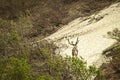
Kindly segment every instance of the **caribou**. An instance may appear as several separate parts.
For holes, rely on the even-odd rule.
[[[72,55],[73,57],[77,57],[78,56],[78,52],[77,45],[79,41],[77,37],[76,43],[73,43],[73,41],[69,42],[71,41],[68,39],[68,43],[73,46],[72,51]]]

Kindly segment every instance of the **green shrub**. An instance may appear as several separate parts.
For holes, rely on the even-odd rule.
[[[29,65],[27,60],[29,59],[26,58],[26,54],[30,53],[28,52],[28,48],[27,51],[23,45],[21,37],[19,34],[18,29],[19,31],[19,28],[16,23],[17,22],[14,22],[10,20],[4,20],[0,18],[0,80],[32,80],[32,76],[30,74],[30,69],[31,71],[30,65]]]
[[[57,80],[71,80],[69,79],[74,80],[74,79],[78,80],[92,80],[94,76],[95,77],[97,74],[100,78],[102,75],[102,74],[100,70],[94,66],[95,65],[89,66],[87,68],[87,64],[82,58],[78,59],[80,58],[70,57],[63,58],[59,56],[56,56],[58,57],[51,55],[51,56],[49,55],[53,53],[49,53],[49,51],[44,49],[43,54],[45,51],[45,55],[47,54],[48,57],[46,63],[47,67],[44,68],[47,69],[49,73],[45,74],[42,74],[45,76],[40,77],[40,80],[49,80],[47,79],[46,78],[48,74],[54,79]]]
[[[98,70],[94,65],[92,66],[87,67],[87,65],[85,61],[81,58],[82,59],[71,57],[73,58],[70,57],[68,58],[66,58],[71,71],[71,73],[72,77],[77,79],[78,80],[90,80],[97,75],[98,75],[99,68]]]
[[[109,37],[116,40],[118,43],[114,46],[114,50],[118,52],[120,52],[120,30],[117,28],[116,27],[113,31],[109,31],[108,34]]]
[[[5,78],[4,74],[5,76],[5,70],[7,65],[5,61],[2,61],[0,58],[0,79],[2,80],[6,80],[3,78]]]
[[[40,77],[39,78],[37,74],[38,80],[40,79],[41,80],[50,80],[48,79],[52,80],[50,79],[55,80],[75,80],[73,79],[80,80],[92,80],[95,76],[99,76],[101,79],[102,74],[100,70],[93,65],[91,66],[87,66],[87,64],[84,60],[83,58],[67,57],[62,58],[64,57],[62,57],[58,54],[55,55],[52,53],[46,48],[40,48],[39,56],[41,62],[39,62],[39,66],[41,67],[37,68],[41,71],[38,73]],[[49,77],[51,78],[47,79],[49,75]],[[40,55],[41,53],[42,57]],[[38,57],[38,52],[37,55]],[[42,58],[43,57],[45,58]],[[45,60],[42,60],[43,59]]]
[[[42,76],[41,76],[35,80],[55,80],[52,76],[48,75],[44,75]]]
[[[1,74],[0,79],[3,80],[32,80],[32,75],[31,77],[29,73],[30,71],[30,65],[29,65],[27,60],[25,59],[9,58],[11,59],[7,59],[3,61],[0,61],[0,69],[1,71],[0,76]]]

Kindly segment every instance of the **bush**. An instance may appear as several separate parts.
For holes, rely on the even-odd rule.
[[[113,47],[116,54],[115,55],[115,59],[116,61],[120,61],[120,53],[119,55],[120,49],[120,30],[117,28],[116,27],[113,31],[109,32],[108,31],[108,36],[111,38],[116,40],[117,42],[118,43],[114,46]]]
[[[117,28],[116,28],[112,31],[110,31],[106,34],[108,34],[109,38],[115,39],[117,42],[113,47],[115,51],[120,52],[120,30]]]
[[[24,40],[26,38],[22,35],[24,35],[29,32],[29,28],[33,25],[28,25],[32,22],[27,21],[25,24],[26,17],[24,17],[22,16],[17,23],[13,21],[0,19],[0,58],[0,79],[3,80],[71,80],[69,79],[74,80],[74,79],[81,80],[91,80],[92,78],[93,77],[97,75],[99,71],[95,66],[91,66],[87,67],[86,62],[82,59],[71,57],[62,58],[60,55],[57,55],[53,54],[53,50],[56,49],[51,46],[53,45],[48,46],[48,45],[44,43],[45,44],[44,47],[39,47],[38,45],[35,47],[31,47],[34,49],[28,48],[31,46],[27,47],[25,46],[27,45]],[[31,56],[33,61],[37,58],[36,62],[39,62],[38,66],[39,66],[38,68],[34,67],[35,65],[30,60],[30,62],[32,66],[32,70],[29,65],[28,62],[29,59],[28,54],[31,53]],[[37,77],[34,73],[34,71],[30,71],[35,69],[37,69],[38,73],[37,72]],[[28,30],[24,33],[23,34],[22,30],[26,29]],[[37,52],[33,52],[32,54],[32,50],[34,50]],[[35,56],[34,58],[34,54]],[[45,48],[46,47],[48,48]],[[54,49],[51,49],[52,48]]]
[[[113,31],[109,31],[108,34],[109,37],[118,41],[119,43],[120,41],[120,30],[117,28],[116,27]]]
[[[93,76],[94,77],[98,74],[99,70],[100,69],[97,69],[94,65],[92,66],[88,66],[87,68],[87,65],[85,61],[81,58],[82,59],[71,57],[73,58],[69,57],[65,59],[67,60],[69,66],[70,72],[71,76],[72,74],[73,80],[74,80],[74,78],[77,80],[92,80]],[[67,65],[67,67],[68,67],[68,66]]]
[[[26,54],[28,53],[28,48],[26,51],[23,45],[21,36],[20,36],[17,28],[19,28],[16,23],[16,22],[11,21],[13,20],[4,20],[0,18],[0,80],[32,80],[32,76],[30,74],[30,64],[29,66],[27,59],[28,61],[28,58]],[[24,29],[24,26],[23,27]]]
[[[70,57],[66,57],[64,58],[57,54],[56,55],[50,52],[48,49],[44,48],[45,49],[41,48],[40,49],[38,53],[38,50],[36,54],[35,51],[32,56],[35,58],[33,63],[36,63],[32,65],[35,66],[32,68],[37,69],[31,74],[34,75],[35,78],[39,80],[92,80],[96,75],[99,76],[100,79],[102,76],[101,71],[93,65],[91,66],[87,66],[87,64],[82,58],[78,59],[80,58]],[[36,52],[36,49],[35,50]],[[35,75],[36,74],[38,75]]]
[[[44,75],[42,76],[41,76],[35,80],[55,80],[52,76],[48,75]]]
[[[7,59],[3,61],[0,61],[0,71],[1,69],[0,78],[2,80],[31,80],[32,78],[29,73],[30,69],[30,65],[28,64],[27,60],[23,59],[19,59],[12,57],[14,58]]]
[[[111,49],[109,49],[104,53],[106,53],[105,56],[109,58],[110,56],[110,60],[109,63],[106,63],[101,66],[102,73],[104,74],[101,80],[119,80],[120,78],[120,73],[119,75],[120,71],[120,30],[117,28],[116,27],[113,31],[109,31],[108,33],[108,37],[116,40],[118,42],[116,43],[109,48]],[[95,80],[100,80],[99,76],[98,78],[97,76]]]
[[[51,53],[48,52],[50,51],[43,49],[45,50],[41,49],[44,51],[42,54],[49,57],[46,57],[46,60],[44,60],[46,64],[41,67],[45,67],[40,71],[44,71],[39,74],[42,75],[38,78],[41,80],[75,80],[73,79],[80,80],[92,80],[97,74],[100,78],[101,76],[100,70],[93,65],[94,66],[88,66],[87,68],[87,65],[85,61],[81,58],[82,59],[71,57],[62,58],[62,57],[58,55],[57,57],[55,56]],[[47,79],[48,76],[52,78],[51,79]],[[47,71],[45,74],[46,69]]]

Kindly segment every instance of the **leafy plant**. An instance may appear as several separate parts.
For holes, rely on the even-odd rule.
[[[28,51],[24,49],[25,48],[21,45],[22,43],[21,36],[19,34],[17,29],[17,25],[16,22],[11,21],[13,20],[4,20],[0,18],[0,80],[31,80],[32,78],[32,76],[30,74],[30,69],[31,71],[30,65],[29,65],[27,60],[29,59],[24,57],[27,57],[24,55],[28,53]]]
[[[0,76],[1,74],[0,79],[3,80],[31,80],[32,79],[32,75],[31,77],[29,73],[30,71],[30,66],[27,61],[28,60],[23,59],[19,59],[12,57],[9,59],[7,59],[1,62],[0,63],[0,67],[1,71]]]
[[[69,58],[66,58],[71,71],[71,73],[69,73],[73,76],[72,77],[78,80],[92,80],[92,78],[98,74],[99,69],[97,69],[94,65],[92,66],[87,67],[87,65],[85,61],[81,58],[82,59],[71,57],[67,57]]]
[[[109,37],[118,41],[119,43],[120,41],[120,30],[117,28],[116,28],[112,31],[110,31],[107,33]]]

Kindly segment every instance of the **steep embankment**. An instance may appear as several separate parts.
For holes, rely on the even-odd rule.
[[[71,22],[67,25],[64,26],[59,30],[55,33],[48,37],[46,39],[50,41],[54,41],[55,43],[59,48],[56,52],[57,53],[62,54],[60,55],[64,56],[68,55],[71,56],[71,52],[72,46],[68,44],[67,39],[68,37],[70,40],[75,42],[77,37],[79,38],[78,48],[79,52],[79,55],[77,56],[81,56],[86,60],[87,60],[88,65],[92,64],[101,65],[102,62],[103,64],[104,58],[102,55],[102,51],[109,47],[110,46],[115,43],[115,41],[111,39],[109,39],[105,36],[109,30],[110,31],[113,30],[115,28],[119,28],[120,22],[119,23],[120,19],[120,3],[115,3],[117,4],[114,4],[97,13],[92,15],[92,16],[81,18],[79,18]]]
[[[75,19],[81,16],[81,17],[88,16],[98,11],[99,11],[105,7],[110,5],[111,4],[117,0],[18,0],[0,0],[0,18],[2,18],[8,20],[8,19],[11,20],[18,21],[18,20],[21,16],[22,15],[26,16],[24,15],[30,16],[30,20],[32,21],[33,26],[34,27],[30,29],[30,32],[25,35],[25,37],[30,38],[38,38],[39,35],[39,39],[47,36],[53,33],[58,30],[61,26],[66,24],[74,19]]]

